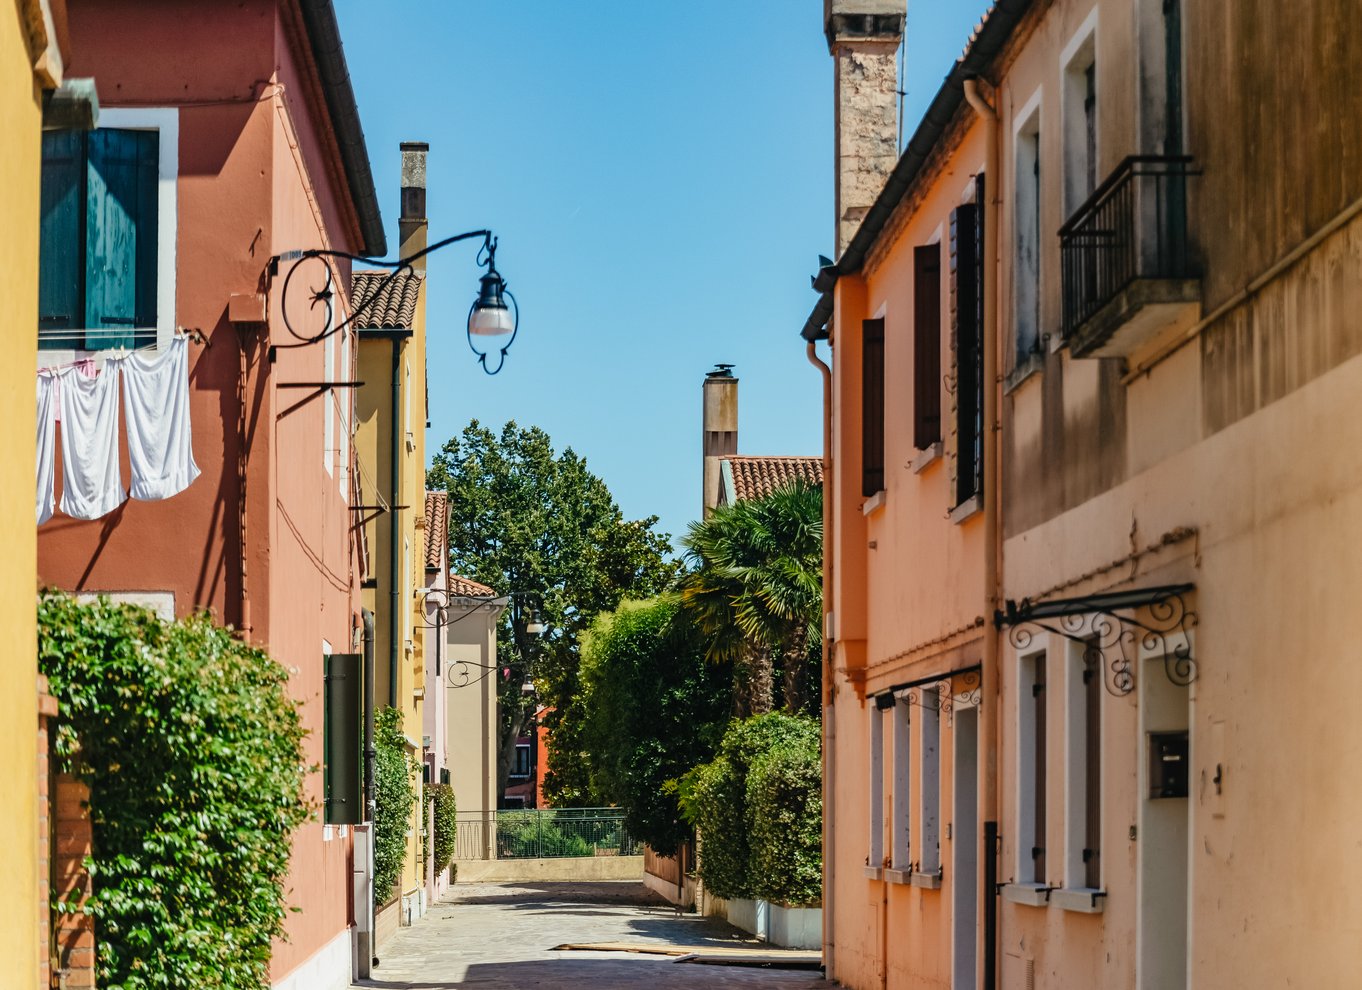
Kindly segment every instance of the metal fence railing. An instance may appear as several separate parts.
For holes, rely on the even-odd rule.
[[[622,810],[611,808],[565,808],[561,809],[508,810],[459,813],[456,817],[455,859],[511,859],[592,857],[641,855],[643,846],[628,834]]]

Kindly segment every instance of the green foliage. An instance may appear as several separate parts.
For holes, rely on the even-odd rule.
[[[310,816],[303,794],[303,730],[287,689],[288,672],[262,651],[247,646],[204,616],[168,623],[143,609],[100,601],[83,605],[64,595],[46,592],[39,600],[39,665],[59,703],[61,716],[55,739],[56,764],[90,786],[93,852],[86,862],[93,884],[87,909],[97,920],[99,985],[114,990],[196,987],[267,989],[271,939],[282,935],[291,833]],[[57,911],[78,909],[58,901]]]
[[[550,819],[536,811],[516,812],[503,812],[497,815],[497,833],[498,855],[503,858],[533,858],[588,857],[593,855],[592,847],[583,836],[566,831]]]
[[[732,707],[729,672],[705,661],[703,647],[693,629],[680,615],[676,596],[664,596],[641,603],[624,603],[614,612],[601,614],[583,640],[581,668],[581,735],[593,790],[610,803],[624,807],[629,833],[666,854],[690,838],[691,829],[681,816],[675,793],[664,785],[714,755]]]
[[[400,878],[407,849],[407,836],[416,799],[416,775],[418,770],[409,756],[402,728],[402,712],[393,708],[383,708],[375,713],[375,763],[374,884],[375,900],[384,904]]]
[[[498,435],[475,420],[434,455],[426,487],[450,492],[450,569],[503,593],[521,593],[504,612],[498,635],[498,663],[510,673],[500,679],[499,705],[502,733],[498,759],[499,790],[504,789],[514,755],[514,745],[536,707],[546,707],[545,724],[550,728],[546,796],[557,804],[595,804],[578,737],[581,711],[578,705],[578,637],[597,614],[614,608],[626,596],[642,597],[662,590],[678,572],[667,535],[653,531],[657,518],[626,521],[603,480],[588,470],[586,461],[569,448],[555,454],[549,435],[537,428],[521,428],[509,421]],[[552,631],[545,637],[528,635],[525,625],[535,610]],[[520,689],[528,675],[536,683],[538,697],[524,695]]]
[[[760,898],[792,906],[817,903],[821,897],[821,728],[817,720],[772,712],[731,724],[714,761],[696,767],[682,778],[678,789],[683,811],[700,832],[699,873],[707,888],[718,896],[728,898]]]
[[[813,697],[808,687],[820,648],[822,605],[822,489],[797,482],[766,497],[717,508],[708,519],[692,524],[683,542],[692,570],[680,580],[682,602],[688,616],[705,637],[710,660],[734,662],[735,686],[742,714],[758,714],[771,710],[775,701],[774,680],[779,670],[782,707],[791,714],[811,708]]]
[[[426,787],[427,798],[434,802],[434,867],[437,875],[443,872],[449,865],[454,855],[457,836],[456,801],[454,791],[449,784],[436,784]],[[432,837],[427,833],[425,841],[425,856],[430,857]]]

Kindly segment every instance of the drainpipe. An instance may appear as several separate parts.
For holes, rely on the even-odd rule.
[[[374,613],[368,609],[362,609],[363,639],[364,745],[364,819],[371,822],[375,820],[375,806],[374,779],[376,754],[375,741],[375,632]]]
[[[830,367],[817,356],[815,342],[809,341],[806,347],[806,358],[819,370],[822,380],[823,406],[823,449],[822,460],[823,482],[823,603],[822,669],[823,757],[823,964],[825,978],[834,979],[834,890],[835,868],[834,851],[836,798],[834,784],[835,709],[833,704],[834,688],[832,664],[833,649],[829,639],[833,566],[830,548],[833,517],[833,487],[831,477],[831,453],[832,375]]]
[[[998,633],[992,618],[998,609],[1000,526],[1001,519],[998,442],[999,335],[997,318],[998,232],[1001,176],[998,119],[994,109],[981,94],[977,78],[964,80],[964,96],[986,127],[986,183],[984,264],[983,363],[983,475],[985,560],[984,594],[985,614],[980,723],[983,766],[981,806],[983,829],[983,933],[982,988],[992,990],[996,987],[998,926],[997,909],[998,801],[999,680]]]
[[[394,335],[391,354],[392,376],[390,459],[390,504],[389,508],[390,550],[389,683],[389,706],[398,708],[398,685],[402,622],[402,583],[401,542],[402,530],[399,506],[402,500],[401,483],[401,446],[404,438],[401,418],[402,410],[401,339]]]

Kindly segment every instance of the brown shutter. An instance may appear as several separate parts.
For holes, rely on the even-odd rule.
[[[941,441],[941,327],[940,244],[915,247],[914,263],[914,444],[920,450],[924,450]]]
[[[884,489],[885,476],[884,467],[884,319],[863,320],[862,363],[863,433],[863,495],[870,496]]]

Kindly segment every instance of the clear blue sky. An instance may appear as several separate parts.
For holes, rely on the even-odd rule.
[[[660,528],[677,538],[700,511],[700,381],[715,362],[735,363],[740,384],[740,453],[817,454],[820,447],[820,386],[797,334],[816,299],[808,284],[820,253],[832,254],[833,208],[832,66],[821,32],[821,0],[336,0],[337,11],[389,236],[395,252],[400,141],[429,141],[428,206],[432,239],[487,226],[501,238],[497,264],[523,307],[520,335],[500,376],[484,376],[467,347],[463,328],[479,275],[470,246],[454,246],[432,257],[429,289],[431,453],[474,418],[498,428],[508,419],[545,428],[559,448],[571,445],[606,480],[628,517],[661,516]],[[984,0],[909,0],[905,119],[910,134],[987,4]]]

